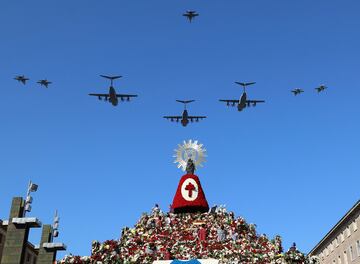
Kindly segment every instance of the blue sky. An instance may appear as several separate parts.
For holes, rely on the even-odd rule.
[[[360,95],[358,73],[360,67],[359,52],[360,41],[358,12],[360,5],[359,1],[244,1],[148,0],[128,1],[120,0],[7,1],[0,1],[0,85],[1,89],[0,118],[1,123],[0,152],[1,167],[0,219],[7,219],[12,196],[24,196],[29,179],[40,185],[34,197],[32,216],[37,216],[45,223],[51,223],[56,208],[61,216],[59,241],[65,242],[72,254],[89,255],[92,240],[118,239],[122,227],[134,225],[142,212],[147,211],[157,202],[166,210],[171,202],[182,173],[172,162],[173,149],[184,140],[197,139],[208,149],[208,163],[197,171],[210,204],[226,204],[228,209],[256,224],[259,232],[273,236],[280,233],[287,249],[294,240],[301,251],[308,252],[359,198],[359,178],[360,134],[358,99]],[[91,92],[107,92],[108,84],[99,74],[117,74],[125,76],[115,84],[118,92],[140,94],[134,101],[113,107],[86,95]],[[240,113],[219,103],[220,98],[238,98],[242,91],[233,81],[257,81],[256,85],[248,89],[248,96],[257,99],[266,99],[266,103]],[[196,99],[189,107],[190,114],[208,115],[208,119],[185,127],[160,118],[164,115],[180,114],[183,108],[174,99]],[[180,15],[187,9],[197,10],[200,15],[191,25]],[[32,80],[25,86],[12,79],[17,74],[24,74]],[[35,81],[46,77],[53,82],[49,89],[39,87]],[[324,82],[329,88],[324,94],[317,94],[313,88]],[[306,92],[295,98],[289,91],[298,86]],[[38,243],[40,230],[31,231],[31,242]]]

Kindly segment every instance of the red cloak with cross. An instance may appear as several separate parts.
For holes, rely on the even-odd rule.
[[[174,213],[182,213],[203,212],[208,212],[209,208],[208,204],[199,179],[196,175],[191,174],[187,174],[182,176],[179,183],[176,193],[173,200],[172,207]]]

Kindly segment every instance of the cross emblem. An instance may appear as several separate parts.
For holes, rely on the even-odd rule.
[[[193,190],[194,192],[196,189],[194,185],[190,182],[189,182],[187,186],[186,185],[185,190],[187,190],[190,198],[192,197]]]

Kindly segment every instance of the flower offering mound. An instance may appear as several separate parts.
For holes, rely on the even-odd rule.
[[[73,263],[151,263],[155,260],[163,260],[178,259],[182,260],[211,258],[219,260],[223,263],[257,263],[261,264],[274,263],[310,263],[303,254],[297,251],[295,245],[283,255],[282,251],[281,238],[277,235],[272,241],[265,235],[256,234],[256,225],[247,223],[241,216],[236,218],[232,212],[227,213],[225,208],[217,208],[208,213],[189,213],[183,214],[163,213],[156,205],[150,214],[143,214],[133,228],[123,228],[120,240],[109,240],[102,243],[95,241],[92,245],[92,257],[83,257],[67,256],[58,263],[62,264]]]

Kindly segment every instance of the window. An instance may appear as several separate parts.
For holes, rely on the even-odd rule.
[[[336,263],[336,262],[335,258],[333,261],[334,264]]]
[[[338,259],[338,264],[339,264],[343,263],[341,261],[341,256],[339,254]]]
[[[356,218],[353,222],[353,228],[354,232],[357,231],[357,225]]]
[[[28,253],[27,252],[26,263],[29,263],[31,259],[31,255]]]
[[[342,241],[343,243],[345,239],[344,235],[344,232],[342,232],[340,236],[341,243]]]
[[[357,255],[360,256],[360,240],[357,240],[356,244],[357,246]]]
[[[345,251],[343,252],[344,264],[348,264],[347,252]]]
[[[355,259],[354,250],[353,252],[353,247],[351,246],[350,245],[349,249],[351,261],[352,261]]]
[[[334,243],[335,247],[338,247],[339,245],[338,237],[336,237],[333,243]]]

